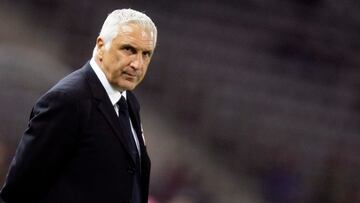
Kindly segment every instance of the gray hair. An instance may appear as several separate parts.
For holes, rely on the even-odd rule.
[[[116,37],[119,31],[120,26],[126,24],[130,23],[134,23],[143,27],[151,30],[152,31],[152,35],[154,42],[154,47],[156,46],[157,36],[157,29],[155,25],[151,19],[145,14],[141,12],[131,9],[117,9],[119,10],[115,10],[109,14],[104,22],[104,23],[99,34],[99,38],[100,36],[104,41],[105,45],[105,49],[109,48],[112,40]],[[95,56],[97,48],[95,45],[93,56]]]

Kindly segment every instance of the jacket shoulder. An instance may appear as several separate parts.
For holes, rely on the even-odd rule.
[[[73,72],[66,76],[55,84],[52,88],[47,91],[44,96],[49,95],[53,95],[55,94],[60,96],[61,95],[65,96],[69,99],[76,99],[76,100],[90,96],[89,95],[89,90],[88,85],[87,78],[91,71],[91,69],[90,65],[84,65],[83,67]]]

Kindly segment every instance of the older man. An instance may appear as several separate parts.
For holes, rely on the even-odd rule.
[[[142,81],[146,73],[156,44],[157,30],[151,19],[143,13],[130,9],[114,10],[106,19],[97,40],[92,59],[81,68],[67,76],[58,83],[39,99],[32,110],[28,127],[22,138],[10,167],[6,181],[0,195],[6,203],[117,203],[128,202],[143,203],[147,202],[150,171],[150,162],[144,142],[139,113],[139,103],[131,91]]]

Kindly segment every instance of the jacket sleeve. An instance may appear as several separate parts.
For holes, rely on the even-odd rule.
[[[38,202],[47,192],[51,186],[61,174],[74,151],[77,144],[77,138],[79,130],[78,107],[75,101],[64,93],[60,92],[50,92],[38,100],[31,113],[29,124],[21,139],[14,157],[11,163],[7,177],[3,188],[0,194],[3,199],[6,203],[29,202]]]

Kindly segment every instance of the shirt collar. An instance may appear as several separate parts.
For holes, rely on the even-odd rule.
[[[122,95],[126,100],[126,91],[123,91],[121,92],[112,86],[107,79],[104,72],[103,71],[98,65],[95,61],[94,57],[90,60],[90,64],[95,73],[100,81],[110,99],[112,104],[114,105],[118,102]]]

